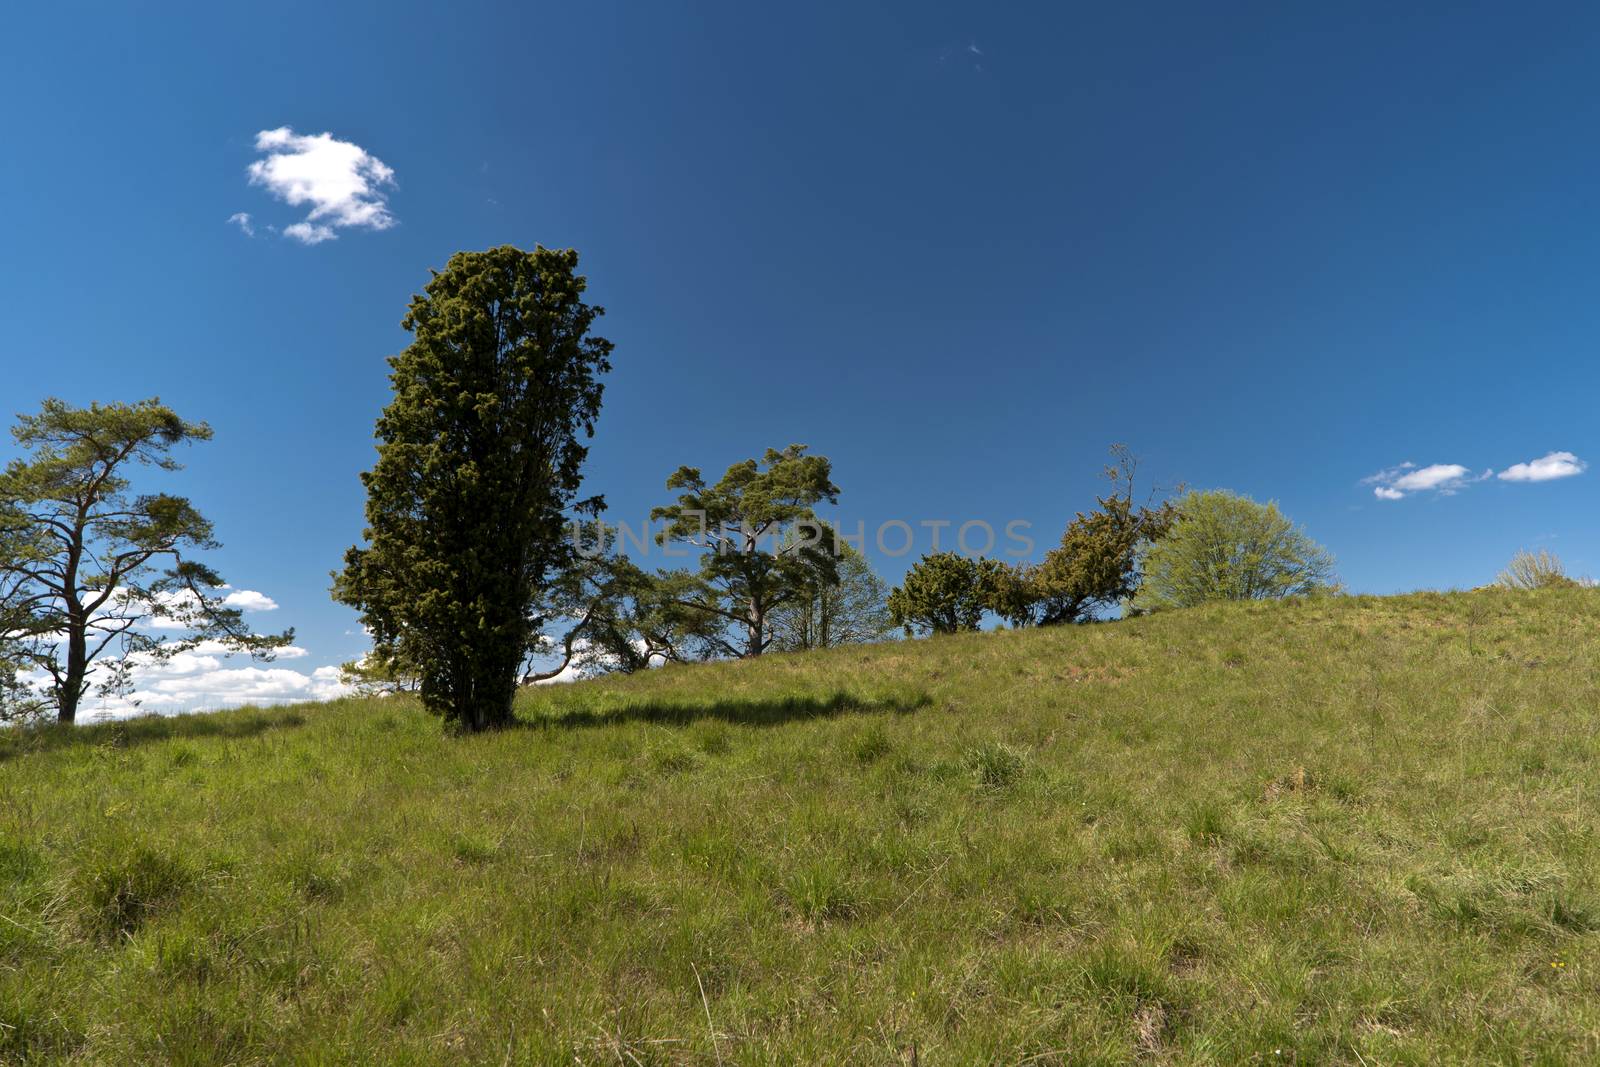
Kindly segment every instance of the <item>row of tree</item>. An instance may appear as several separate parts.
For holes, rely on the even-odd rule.
[[[427,707],[469,731],[509,724],[517,687],[575,670],[636,670],[662,662],[737,657],[883,639],[899,627],[909,634],[974,630],[990,612],[1014,626],[1055,625],[1215,599],[1294,595],[1332,583],[1332,560],[1271,506],[1226,493],[1136,494],[1136,463],[1126,449],[1114,449],[1107,494],[1074,519],[1041,562],[1012,564],[939,552],[921,559],[893,591],[815,513],[840,495],[829,460],[795,444],[733,465],[714,483],[687,465],[667,478],[676,501],[653,510],[659,540],[699,551],[697,567],[646,572],[621,552],[591,550],[616,539],[603,521],[604,500],[581,494],[583,462],[599,415],[613,345],[592,332],[604,309],[586,303],[576,252],[505,247],[455,255],[413,299],[402,323],[414,340],[390,361],[393,397],[376,423],[377,462],[365,475],[367,528],[334,577],[333,596],[357,610],[375,645],[349,675],[364,686],[414,689]],[[208,426],[184,421],[157,400],[76,408],[52,400],[13,431],[26,453],[0,475],[0,707],[15,716],[49,710],[70,723],[90,688],[123,689],[131,669],[207,643],[266,659],[293,634],[253,635],[226,600],[222,579],[193,556],[215,546],[210,524],[186,498],[132,494],[129,476],[137,466],[176,471],[175,447],[210,438]],[[140,624],[161,617],[161,637]]]
[[[1007,564],[991,559],[975,559],[948,552],[923,557],[888,599],[890,617],[909,634],[976,630],[988,612],[1017,627],[1089,621],[1114,604],[1126,615],[1222,600],[1249,600],[1303,595],[1336,587],[1332,557],[1283,516],[1274,504],[1261,504],[1228,491],[1194,492],[1154,508],[1132,508],[1126,495],[1102,499],[1100,509],[1077,517],[1041,564]]]
[[[1229,495],[1194,494],[1180,502],[1136,501],[1134,461],[1123,449],[1107,472],[1113,490],[1091,511],[1077,516],[1041,564],[1008,566],[946,554],[926,557],[891,594],[858,553],[831,535],[814,510],[839,498],[830,461],[794,444],[733,465],[713,483],[697,467],[680,467],[665,483],[677,500],[652,512],[660,541],[698,550],[698,567],[646,572],[623,554],[584,552],[580,546],[608,541],[601,498],[579,496],[581,466],[599,409],[612,345],[589,332],[603,310],[584,303],[576,253],[506,248],[456,255],[413,301],[404,324],[415,340],[391,361],[394,397],[378,422],[378,463],[363,479],[368,490],[366,544],[351,548],[335,581],[335,597],[357,609],[374,638],[373,652],[351,672],[370,683],[412,686],[426,705],[471,731],[511,722],[516,687],[576,668],[634,670],[659,662],[762,655],[769,651],[880,639],[898,625],[910,632],[972,629],[990,611],[1018,626],[1079,622],[1143,595],[1151,608],[1210,595],[1286,595],[1331,581],[1331,561],[1272,509]],[[1217,523],[1235,542],[1217,559]],[[585,537],[562,539],[560,530],[577,522]]]

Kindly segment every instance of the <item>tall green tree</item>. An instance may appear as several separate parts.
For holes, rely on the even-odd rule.
[[[880,641],[894,631],[887,605],[889,585],[874,572],[866,557],[852,545],[828,535],[824,542],[838,550],[831,574],[818,570],[802,595],[777,607],[769,614],[774,649],[794,651]]]
[[[1144,580],[1134,600],[1135,608],[1146,609],[1193,606],[1207,601],[1268,599],[1303,595],[1335,587],[1334,558],[1280,512],[1275,503],[1263,504],[1227,490],[1190,492],[1179,501],[1177,516],[1168,533],[1149,547],[1144,560]]]
[[[598,513],[600,499],[579,500],[581,469],[599,410],[612,344],[589,331],[604,309],[586,303],[576,251],[505,247],[455,254],[412,301],[401,325],[415,336],[410,346],[389,360],[394,397],[377,421],[378,460],[362,478],[367,491],[365,547],[351,547],[334,585],[335,598],[360,610],[384,662],[403,675],[417,678],[423,705],[466,730],[475,731],[511,723],[520,667],[546,625],[539,611],[555,581],[572,563],[576,550],[564,533],[568,517]]]
[[[900,586],[891,591],[888,602],[892,623],[903,628],[908,636],[920,633],[942,634],[977,630],[986,611],[997,602],[997,592],[1009,572],[1004,565],[993,559],[974,559],[954,552],[944,551],[924,555],[910,570]]]
[[[808,455],[806,446],[795,444],[782,450],[768,449],[760,461],[752,459],[732,465],[718,482],[708,486],[698,468],[680,467],[667,481],[667,489],[680,491],[677,503],[652,510],[652,519],[665,522],[656,541],[689,546],[700,551],[700,563],[692,586],[680,587],[672,599],[681,606],[721,622],[726,632],[703,635],[720,654],[741,658],[759,656],[772,644],[771,613],[806,597],[816,581],[836,581],[831,543],[813,509],[821,501],[836,503],[839,490],[831,481],[831,463],[823,456]]]
[[[13,703],[27,700],[28,688],[16,684],[19,670],[41,671],[50,681],[42,696],[62,723],[73,723],[84,697],[94,688],[107,693],[125,687],[134,666],[159,661],[209,640],[264,660],[292,640],[292,631],[270,636],[250,634],[239,610],[226,606],[223,579],[193,555],[217,547],[212,526],[188,499],[163,493],[134,495],[130,476],[137,467],[172,473],[182,468],[172,453],[178,445],[211,439],[209,426],[185,421],[157,399],[77,408],[50,398],[36,415],[21,416],[11,433],[26,455],[11,462],[0,476],[0,655]],[[160,637],[143,625],[158,617],[163,621]]]
[[[1044,625],[1086,621],[1104,609],[1121,603],[1134,595],[1141,582],[1140,566],[1146,549],[1166,534],[1177,517],[1177,504],[1169,500],[1153,506],[1156,489],[1141,503],[1135,498],[1137,460],[1125,446],[1112,446],[1113,462],[1105,468],[1105,478],[1113,484],[1110,494],[1098,498],[1095,510],[1079,512],[1067,527],[1058,546],[1050,550],[1038,567],[1020,568],[1009,585],[1010,597],[1006,606],[996,610],[1017,624],[1032,620]]]

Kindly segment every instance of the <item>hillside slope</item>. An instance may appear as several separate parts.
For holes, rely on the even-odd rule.
[[[977,1062],[1591,1062],[1600,1057],[1600,862],[1596,807],[1600,595],[1484,592],[1207,608],[1108,625],[966,636],[653,672],[530,693],[526,728],[458,740],[401,699],[148,721],[0,739],[0,1061],[492,1063]]]

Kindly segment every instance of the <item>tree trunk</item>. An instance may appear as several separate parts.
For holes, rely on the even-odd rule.
[[[59,691],[58,723],[73,725],[85,684],[87,668],[87,652],[85,624],[76,618],[69,618],[67,667]]]
[[[497,662],[480,660],[468,666],[452,697],[454,717],[464,731],[473,733],[510,726],[514,721],[514,704],[518,686],[519,658]]]
[[[499,678],[499,689],[490,705],[490,725],[494,728],[503,728],[517,722],[517,670],[513,666],[503,678]]]
[[[514,721],[514,705],[517,688],[517,676],[516,665],[512,664],[509,668],[498,672],[490,686],[486,688],[483,704],[485,715],[484,728],[502,728],[510,726]]]
[[[758,607],[752,606],[747,615],[747,657],[756,657],[761,655],[764,647],[764,614]]]

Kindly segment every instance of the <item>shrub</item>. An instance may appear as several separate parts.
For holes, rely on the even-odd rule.
[[[1563,564],[1559,557],[1544,548],[1535,553],[1520,549],[1512,558],[1506,570],[1497,577],[1497,584],[1505,588],[1514,589],[1577,588],[1580,583],[1567,575]]]
[[[977,630],[990,600],[995,575],[1005,569],[994,560],[976,560],[951,551],[926,554],[907,574],[901,586],[893,590],[887,603],[893,624],[903,627],[908,636],[917,633],[952,633]]]
[[[1269,599],[1309,594],[1334,587],[1334,558],[1283,515],[1274,503],[1260,504],[1247,497],[1223,490],[1190,493],[1180,502],[1177,519],[1165,536],[1147,550],[1143,584],[1133,604],[1140,609],[1187,607],[1211,601]]]

